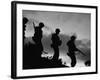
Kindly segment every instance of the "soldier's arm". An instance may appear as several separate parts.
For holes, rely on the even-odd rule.
[[[78,51],[79,51],[79,49],[75,47],[75,50]]]

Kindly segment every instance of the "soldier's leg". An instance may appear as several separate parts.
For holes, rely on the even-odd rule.
[[[75,55],[71,55],[71,67],[75,67],[76,63],[76,59]]]
[[[40,43],[40,50],[43,51],[43,46],[41,40]]]
[[[58,61],[59,55],[59,48],[57,46],[56,51],[56,58]]]
[[[54,47],[54,54],[53,58],[54,60],[58,60],[59,56],[59,48],[58,47]]]

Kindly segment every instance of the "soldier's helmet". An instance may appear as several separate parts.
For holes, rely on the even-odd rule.
[[[71,40],[75,40],[76,38],[75,34],[74,36],[73,34],[71,37]]]
[[[56,33],[59,33],[60,31],[60,29],[58,27],[56,30]]]
[[[42,27],[40,28],[44,27],[44,23],[40,22],[39,25],[39,27]]]

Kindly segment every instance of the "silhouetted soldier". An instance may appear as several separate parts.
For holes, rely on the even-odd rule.
[[[23,17],[23,38],[24,42],[23,51],[23,68],[27,68],[28,64],[29,65],[31,64],[28,62],[32,61],[30,59],[30,55],[28,54],[29,52],[30,51],[28,46],[26,45],[25,44],[25,33],[26,25],[29,20],[25,17]]]
[[[81,53],[82,55],[86,56],[82,51],[77,48],[75,44],[76,36],[71,36],[71,38],[67,43],[68,49],[68,53],[67,54],[71,59],[71,65],[73,68],[76,64],[76,59],[75,52],[77,51]]]
[[[68,55],[71,59],[71,67],[74,67],[76,64],[76,59],[75,52],[79,50],[77,49],[75,44],[76,36],[71,36],[71,39],[67,42],[68,50],[68,54],[67,52]]]
[[[42,27],[43,29],[44,25],[41,21],[39,24],[39,26],[35,26],[34,22],[33,24],[35,33],[34,32],[34,36],[33,39],[38,48],[38,50],[42,52],[43,50],[42,40],[41,42],[43,35]]]
[[[24,33],[26,26],[26,22],[27,24],[28,20],[26,17],[23,17],[23,34],[25,39],[25,31]]]
[[[51,37],[52,42],[51,46],[54,50],[54,53],[53,60],[58,60],[59,56],[59,46],[60,46],[62,42],[59,37],[58,34],[59,36],[60,30],[61,29],[56,28],[58,29],[56,29],[54,34],[52,34],[52,39]]]

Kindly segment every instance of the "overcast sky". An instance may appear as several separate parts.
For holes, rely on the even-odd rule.
[[[60,28],[61,29],[61,33],[69,35],[69,34],[76,33],[79,40],[80,39],[90,39],[90,31],[91,33],[90,29],[91,31],[90,26],[91,26],[90,23],[91,25],[90,19],[91,21],[91,15],[87,13],[77,13],[61,12],[53,12],[49,11],[51,12],[41,11],[37,11],[23,10],[23,16],[28,18],[29,20],[28,24],[27,22],[26,34],[27,38],[28,36],[32,36],[34,31],[33,28],[32,22],[35,20],[35,22],[42,22],[47,26],[53,31],[57,28]],[[43,31],[46,36],[48,32],[48,35],[51,31],[49,30],[45,30]]]

